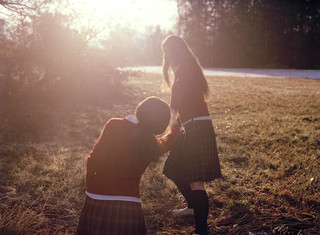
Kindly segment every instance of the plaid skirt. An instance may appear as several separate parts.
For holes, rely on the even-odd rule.
[[[165,176],[177,183],[182,184],[189,184],[193,182],[203,181],[206,182],[211,181],[217,178],[221,177],[221,172],[214,129],[211,120],[199,120],[188,123],[181,131],[174,148],[170,152],[168,157],[165,163],[163,172]]]
[[[141,203],[125,201],[116,201],[96,200],[86,196],[85,202],[81,213],[76,234],[92,234],[96,235],[100,234],[107,235],[141,235],[146,234],[146,227],[143,212],[141,207]]]

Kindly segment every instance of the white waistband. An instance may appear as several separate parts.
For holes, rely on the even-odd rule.
[[[182,126],[184,126],[190,122],[200,120],[211,120],[211,117],[209,116],[202,116],[200,117],[196,117],[188,120],[182,123]]]
[[[90,193],[86,191],[86,195],[93,199],[98,200],[102,200],[119,201],[127,201],[140,203],[142,202],[140,198],[128,196],[119,196],[103,195]]]

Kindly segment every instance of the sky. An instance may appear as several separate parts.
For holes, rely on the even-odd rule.
[[[144,33],[147,26],[154,25],[160,25],[162,30],[173,30],[178,18],[177,5],[177,0],[61,0],[58,5],[58,9],[63,13],[77,16],[73,25],[75,28],[88,27],[92,28],[93,27],[104,35],[107,30],[112,26],[117,27],[118,25],[123,26],[129,26],[136,31]],[[6,9],[0,6],[1,17],[6,17],[7,13]]]
[[[70,9],[75,8],[81,15],[81,24],[85,24],[89,22],[99,29],[104,27],[112,22],[122,25],[129,25],[139,31],[143,31],[147,25],[160,25],[162,29],[168,30],[173,28],[177,20],[177,4],[176,0],[71,0]]]

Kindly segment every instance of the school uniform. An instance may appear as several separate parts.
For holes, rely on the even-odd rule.
[[[142,210],[139,188],[141,177],[148,165],[158,156],[167,151],[174,145],[174,135],[169,135],[162,139],[157,139],[151,134],[147,136],[151,144],[156,143],[156,148],[147,154],[137,151],[131,142],[132,135],[137,129],[138,120],[133,116],[129,116],[125,118],[111,118],[106,124],[98,140],[92,150],[87,159],[86,176],[86,197],[85,201],[78,225],[77,234],[108,234],[112,235],[129,234],[135,234],[139,235],[146,234],[146,227]]]
[[[188,185],[193,182],[202,181],[206,182],[221,177],[221,172],[216,142],[215,134],[208,108],[200,89],[200,85],[197,79],[198,67],[191,64],[184,64],[175,69],[175,77],[172,89],[170,101],[170,107],[179,113],[179,120],[182,124],[182,129],[174,147],[171,151],[165,163],[163,172],[168,178],[172,180],[178,185]]]
[[[195,228],[195,234],[208,235],[207,220],[209,207],[208,196],[205,190],[191,190],[190,183],[202,181],[207,182],[215,179],[221,177],[221,172],[214,130],[209,112],[201,90],[200,78],[198,78],[201,68],[194,64],[190,63],[184,63],[174,69],[175,77],[171,92],[170,107],[179,113],[178,117],[182,127],[180,134],[177,139],[175,147],[170,153],[165,163],[163,173],[174,182],[188,203],[188,208],[178,210],[194,214]]]

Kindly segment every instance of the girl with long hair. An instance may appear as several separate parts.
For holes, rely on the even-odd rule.
[[[182,128],[177,140],[175,147],[171,150],[164,167],[163,173],[175,183],[179,190],[187,201],[188,207],[183,209],[173,210],[173,216],[194,215],[195,221],[195,234],[207,234],[207,220],[209,207],[208,198],[205,188],[204,183],[215,179],[221,177],[220,163],[219,162],[215,134],[211,119],[206,102],[209,92],[208,84],[198,60],[186,42],[180,36],[171,35],[165,39],[162,45],[163,55],[163,76],[166,83],[171,86],[169,74],[171,68],[174,73],[174,80],[171,89],[170,105],[172,116],[177,116],[177,121],[172,121],[178,123]]]

